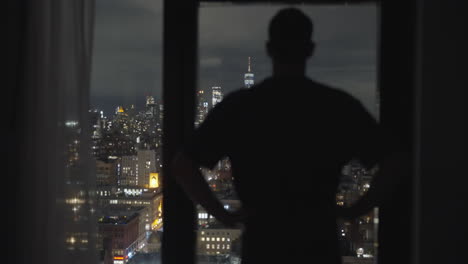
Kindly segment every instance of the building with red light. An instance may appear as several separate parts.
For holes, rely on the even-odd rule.
[[[104,263],[107,264],[124,264],[134,255],[138,247],[139,221],[139,217],[137,213],[129,215],[109,216],[104,216],[99,218],[99,222],[98,229],[100,237],[105,241],[109,241],[111,253],[111,257],[107,258],[106,261],[111,263]]]

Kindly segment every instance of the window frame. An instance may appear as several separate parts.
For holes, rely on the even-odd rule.
[[[416,0],[407,0],[403,6],[395,1],[373,0],[310,0],[306,1],[264,0],[249,1],[245,0],[181,0],[177,1],[167,0],[164,3],[164,31],[163,35],[164,47],[163,70],[163,100],[165,105],[163,139],[163,166],[165,177],[163,181],[163,214],[164,228],[162,248],[162,260],[164,264],[196,262],[195,255],[195,235],[196,211],[192,203],[176,183],[168,169],[176,152],[194,129],[196,90],[198,59],[198,11],[200,4],[228,3],[241,4],[276,3],[281,4],[352,4],[375,3],[379,5],[379,20],[377,85],[380,96],[380,121],[383,127],[390,130],[405,142],[408,151],[412,152],[414,84],[414,53],[416,25],[414,20]],[[383,264],[395,262],[409,263],[411,255],[411,198],[412,181],[408,180],[408,185],[391,205],[380,207],[381,217],[379,221],[379,248],[378,263]],[[400,58],[390,55],[396,51],[403,55],[406,59],[405,63],[401,63]],[[402,234],[409,239],[402,239]],[[399,252],[397,257],[393,252]]]

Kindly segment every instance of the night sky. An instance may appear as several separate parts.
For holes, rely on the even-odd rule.
[[[159,102],[162,94],[162,0],[96,0],[96,11],[91,92],[91,106],[104,110],[106,116],[112,116],[115,106],[135,104],[138,108],[144,105],[145,95],[153,95]],[[315,29],[314,40],[317,45],[315,54],[308,62],[308,77],[347,91],[359,99],[372,114],[376,115],[376,102],[377,22],[377,9],[374,5],[344,6],[318,6],[304,5],[299,7],[313,20]],[[201,6],[199,13],[199,54],[200,62],[198,87],[207,89],[213,86],[221,86],[225,94],[243,86],[243,75],[247,70],[247,57],[252,56],[252,68],[257,82],[271,74],[271,60],[266,56],[265,45],[268,24],[271,18],[283,5],[217,5]]]

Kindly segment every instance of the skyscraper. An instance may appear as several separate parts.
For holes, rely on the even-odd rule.
[[[146,97],[146,107],[149,107],[155,105],[155,101],[153,96],[149,95],[147,96]]]
[[[254,85],[254,75],[251,71],[251,57],[248,57],[248,72],[244,74],[244,82],[245,88],[249,88]]]
[[[156,154],[154,150],[138,150],[137,155],[127,156],[122,156],[120,164],[121,170],[119,177],[120,185],[125,186],[136,186],[144,188],[150,187],[151,173],[157,173],[159,168],[156,163]]]
[[[201,90],[197,92],[197,107],[195,121],[195,127],[197,127],[201,124],[208,113],[209,109],[209,102],[205,99],[204,92],[205,91]]]
[[[217,86],[213,86],[212,89],[212,107],[213,107],[223,99],[223,96],[221,87]]]
[[[138,161],[136,185],[141,187],[148,188],[149,188],[150,184],[151,177],[151,173],[157,173],[159,168],[158,167],[156,163],[156,154],[154,150],[138,150],[137,155],[137,159]]]

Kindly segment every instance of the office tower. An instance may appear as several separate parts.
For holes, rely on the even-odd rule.
[[[139,220],[140,216],[136,213],[129,215],[105,215],[100,217],[98,223],[98,228],[99,236],[103,238],[104,241],[102,247],[110,251],[109,261],[113,261],[114,264],[124,264],[136,253],[139,245]]]
[[[213,86],[212,89],[212,107],[213,107],[218,103],[222,101],[223,97],[222,91],[221,87],[217,86]]]
[[[164,105],[165,104],[161,103],[159,105],[159,121],[162,123],[164,115]]]
[[[146,188],[149,188],[150,184],[150,177],[151,173],[157,173],[156,168],[157,170],[156,163],[156,154],[154,150],[138,150],[137,154],[138,166],[137,177],[137,181],[136,185],[139,186]]]
[[[254,85],[254,75],[251,71],[251,57],[248,57],[248,72],[244,74],[244,82],[245,88],[249,88]]]
[[[123,106],[118,106],[117,108],[116,106],[115,114],[118,115],[124,113],[125,113],[125,108],[124,110]]]
[[[154,97],[149,95],[150,96],[146,96],[146,107],[149,107],[155,105],[155,102]]]
[[[138,167],[137,156],[122,156],[120,161],[118,165],[118,181],[119,185],[124,186],[133,186],[137,185],[136,178],[137,180],[137,173]]]
[[[156,104],[155,100],[153,96],[146,96],[146,113],[152,117],[156,118],[157,116],[158,118],[158,108]]]
[[[120,185],[125,186],[138,186],[144,188],[149,188],[151,183],[151,176],[158,172],[159,166],[156,165],[156,152],[153,150],[138,150],[137,155],[131,156],[122,156],[120,164],[120,169],[121,169],[119,177]],[[157,180],[159,181],[159,177]]]
[[[91,137],[91,141],[92,153],[94,157],[99,157],[97,156],[101,155],[100,146],[103,135],[105,131],[106,121],[103,114],[103,111],[99,111],[96,109],[92,110],[89,110],[90,115],[89,116],[89,120],[90,128],[92,133]]]
[[[197,105],[195,121],[195,127],[197,127],[201,124],[208,113],[209,109],[209,104],[206,100],[204,96],[204,92],[205,91],[201,90],[197,92]]]

